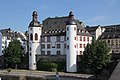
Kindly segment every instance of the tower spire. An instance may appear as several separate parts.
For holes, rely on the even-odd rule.
[[[32,17],[33,15],[33,21],[37,21],[37,18],[38,16],[36,11],[34,11]]]
[[[69,20],[74,20],[74,15],[72,11],[70,11],[69,14]]]
[[[76,21],[75,21],[73,12],[71,11],[69,12],[68,21],[67,20],[66,25],[76,25]]]

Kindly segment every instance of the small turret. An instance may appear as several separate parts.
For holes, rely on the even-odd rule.
[[[73,46],[76,45],[76,40],[75,40],[77,29],[76,21],[75,21],[73,12],[71,10],[69,13],[69,17],[67,22],[66,25],[66,46],[67,44],[66,54],[67,56],[66,61],[67,65],[66,63],[67,68],[66,66],[67,70],[66,68],[67,72],[76,72],[77,71],[77,67],[76,64],[77,66],[76,58],[77,60],[76,55],[76,48]]]
[[[67,25],[76,25],[76,21],[75,21],[73,12],[71,10],[69,13],[69,18],[66,24]]]
[[[28,29],[29,39],[29,69],[32,70],[36,70],[36,55],[39,54],[40,54],[40,43],[41,37],[40,39],[41,33],[42,31],[40,30],[42,30],[40,24],[41,23],[37,20],[38,16],[36,11],[34,11],[32,15],[32,20],[29,25]]]
[[[32,17],[33,15],[33,21],[37,21],[37,18],[38,16],[36,11],[34,11]]]
[[[32,15],[32,21],[30,23],[28,27],[40,27],[40,22],[38,20],[38,16],[37,11],[34,11]]]

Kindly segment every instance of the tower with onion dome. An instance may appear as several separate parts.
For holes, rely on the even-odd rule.
[[[76,47],[75,49],[76,44],[76,40],[75,40],[77,33],[76,35],[77,31],[77,26],[76,22],[74,18],[74,15],[72,11],[70,11],[68,21],[66,23],[66,49],[67,47],[66,52],[66,61],[67,65],[66,63],[67,68],[66,66],[67,70],[66,68],[67,72],[76,72],[77,71],[76,64],[77,66],[76,61]]]
[[[35,10],[32,15],[32,20],[29,25],[28,29],[29,39],[29,44],[28,42],[29,46],[29,69],[32,70],[36,70],[36,54],[40,54],[41,53],[40,50],[40,39],[42,28],[41,30],[40,21],[39,23],[37,19],[38,17],[37,13]]]

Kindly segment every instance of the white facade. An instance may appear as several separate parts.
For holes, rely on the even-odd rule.
[[[23,51],[25,53],[27,52],[27,42],[26,41],[28,40],[25,38],[25,35],[23,36],[23,33],[22,32],[15,32],[13,31],[9,28],[8,29],[2,29],[2,30],[0,30],[0,31],[2,35],[1,35],[2,43],[1,43],[1,46],[2,46],[2,52],[1,55],[3,55],[4,51],[5,48],[7,48],[9,46],[9,44],[13,39],[16,39],[19,40],[21,43]],[[22,33],[20,34],[20,33]],[[22,34],[22,35],[21,34]]]
[[[36,22],[37,20],[37,12],[33,12],[33,20],[29,26],[28,32],[29,34],[29,69],[32,70],[36,70],[36,54],[40,54],[40,41],[41,39],[40,40],[41,32],[41,27],[37,25],[39,25],[40,24],[36,23],[33,22],[35,21]],[[32,25],[31,26],[31,24],[32,24]]]
[[[77,53],[76,51],[77,55],[83,55],[84,50],[87,45],[87,44],[91,44],[92,41],[92,37],[90,36],[84,36],[78,35],[77,38],[77,44],[76,45],[77,49]]]
[[[57,55],[55,54],[61,55],[65,55],[66,48],[65,47],[65,43],[66,45],[65,38],[67,37],[63,36],[45,36],[47,37],[44,36],[41,38],[45,40],[41,42],[41,54],[44,55]],[[49,38],[49,41],[47,41],[47,38]],[[58,38],[60,39],[57,39]]]
[[[74,24],[75,25],[71,24],[65,26],[65,30],[62,29],[62,30],[56,28],[56,31],[53,27],[53,29],[50,29],[48,26],[43,26],[41,29],[39,22],[37,20],[37,12],[35,12],[37,11],[33,12],[33,21],[31,21],[31,22],[28,29],[29,39],[29,69],[34,70],[36,69],[36,55],[65,55],[67,56],[66,59],[67,72],[77,72],[77,55],[82,55],[85,48],[88,43],[91,43],[92,39],[92,37],[88,34],[87,34],[88,32],[82,29],[77,29],[77,27],[78,27],[76,23]],[[39,35],[38,36],[37,40],[35,40],[36,38],[35,39],[35,34]],[[42,32],[42,31],[44,27],[46,28],[45,32],[44,30],[42,35]],[[78,30],[81,31],[81,30],[83,31],[78,33]],[[73,21],[69,21],[72,23],[72,22],[74,23]],[[73,16],[73,12],[71,15]],[[47,23],[46,21],[47,25],[49,22]],[[58,22],[54,23],[57,24],[57,23]],[[49,25],[52,26],[51,24]],[[80,25],[79,28],[81,27]],[[49,20],[51,21],[53,20]],[[52,23],[54,22],[50,22]],[[66,29],[66,33],[65,31]],[[63,33],[65,34],[62,34]]]
[[[4,50],[4,49],[8,47],[8,46],[11,41],[11,39],[7,39],[7,36],[2,36],[2,55]]]
[[[105,30],[105,28],[101,28],[99,25],[95,32],[95,39],[97,40],[102,34]]]
[[[40,32],[41,28],[39,27],[29,27],[29,37],[30,37],[30,34],[34,35],[33,36],[33,40],[30,40],[30,38],[29,39],[29,69],[35,70],[36,68],[36,54],[40,54],[40,38],[41,32],[40,34],[41,30]],[[39,39],[35,40],[35,34],[37,34],[38,38]]]
[[[77,61],[76,56],[77,58],[76,54],[77,56],[76,51],[76,47],[75,49],[76,43],[76,39],[75,41],[77,27],[75,26],[77,25],[68,25],[66,26],[67,30],[66,28],[67,32],[66,33],[66,38],[67,52],[66,54],[67,58],[67,72],[77,72],[77,69],[76,66],[77,68],[76,59]]]
[[[0,57],[2,54],[2,35],[0,31]]]

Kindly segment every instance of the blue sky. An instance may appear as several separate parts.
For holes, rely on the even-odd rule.
[[[0,0],[0,29],[10,28],[16,31],[26,31],[30,22],[32,19],[32,13],[35,9],[38,13],[38,19],[42,24],[42,20],[43,20],[49,17],[63,16],[67,16],[70,10],[71,10],[74,12],[75,18],[83,22],[87,25],[91,26],[96,25],[105,25],[120,24],[120,0]]]

